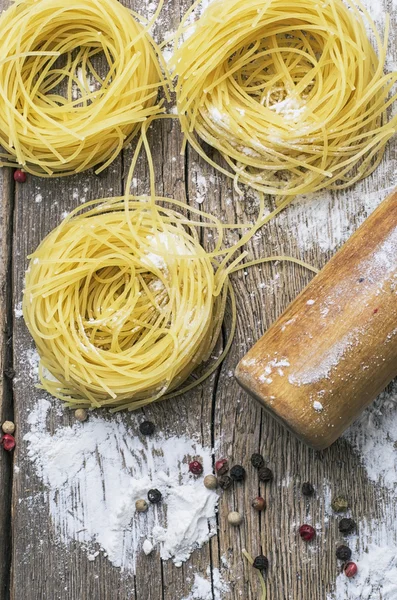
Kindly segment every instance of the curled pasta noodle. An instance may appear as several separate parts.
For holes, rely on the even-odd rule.
[[[140,130],[143,121],[163,111],[157,98],[160,85],[166,87],[160,64],[163,59],[148,31],[153,21],[147,23],[115,0],[17,0],[0,16],[0,147],[1,165],[18,166],[35,175],[46,176],[74,174],[96,166],[100,172],[113,161],[122,149]],[[161,2],[153,18],[157,17],[161,6]]]
[[[359,1],[325,0],[300,0],[294,3],[283,0],[215,0],[206,9],[186,36],[192,12],[201,2],[196,3],[184,18],[175,40],[185,39],[175,51],[170,66],[177,79],[176,88],[179,115],[186,138],[207,161],[227,175],[255,189],[284,199],[326,188],[331,189],[345,188],[371,173],[380,162],[387,142],[396,131],[397,117],[387,121],[387,110],[396,98],[390,92],[397,79],[397,72],[384,74],[389,22],[386,22],[385,38],[383,43],[369,14]],[[206,155],[200,140],[218,149],[227,164],[217,164]],[[378,49],[372,46],[366,31],[365,20]]]

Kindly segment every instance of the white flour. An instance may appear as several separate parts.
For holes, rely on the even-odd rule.
[[[352,427],[346,432],[345,437],[353,446],[358,453],[369,477],[373,482],[390,491],[382,521],[364,521],[359,523],[359,535],[354,537],[351,546],[354,552],[353,558],[358,565],[358,575],[349,581],[342,573],[337,578],[334,592],[326,600],[395,600],[397,596],[397,525],[395,517],[397,513],[397,448],[395,444],[397,440],[397,383],[393,383],[391,392],[384,392],[373,405],[369,407]]]
[[[397,449],[394,445],[397,441],[397,382],[395,382],[390,393],[382,393],[377,401],[367,409],[345,435],[346,439],[351,442],[359,454],[370,480],[385,487],[397,495]]]
[[[49,506],[53,525],[61,541],[66,544],[75,539],[89,551],[88,559],[93,560],[100,550],[104,552],[114,566],[134,572],[137,557],[146,539],[155,546],[163,559],[172,559],[177,566],[189,558],[194,549],[200,547],[216,533],[215,516],[219,496],[203,486],[203,477],[197,479],[189,473],[187,462],[196,457],[203,461],[204,473],[212,472],[212,451],[185,437],[166,437],[162,434],[144,438],[129,428],[123,416],[115,416],[110,421],[91,415],[86,423],[60,428],[52,435],[47,431],[46,418],[51,408],[49,400],[41,399],[28,418],[29,431],[24,438],[27,445],[27,453],[34,466],[36,473],[46,486]],[[163,502],[157,506],[150,505],[147,513],[137,514],[135,510],[135,500],[146,497],[150,488],[158,488],[163,495]]]
[[[368,523],[364,522],[360,523],[360,536],[349,542],[351,547],[355,554],[354,558],[358,565],[358,573],[354,578],[348,579],[342,572],[337,578],[334,592],[327,596],[327,600],[396,600],[397,596],[397,543],[390,531],[385,525],[375,521]]]
[[[206,572],[207,578],[205,578],[199,574],[195,575],[194,581],[190,595],[181,600],[223,600],[224,594],[229,591],[229,587],[227,583],[224,582],[218,569],[213,569],[211,579],[211,569],[208,567]]]

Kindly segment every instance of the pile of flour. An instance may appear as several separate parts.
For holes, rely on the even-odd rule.
[[[216,531],[215,517],[219,495],[204,487],[202,478],[197,479],[188,472],[188,461],[197,458],[203,463],[204,473],[212,472],[212,451],[185,437],[167,437],[160,433],[150,437],[137,436],[138,424],[131,430],[124,416],[119,415],[107,420],[90,414],[88,421],[57,429],[54,434],[48,433],[47,416],[52,406],[48,400],[40,399],[28,418],[29,432],[24,436],[28,455],[38,476],[46,486],[52,523],[61,540],[66,544],[72,540],[80,542],[88,551],[88,558],[93,560],[102,550],[114,566],[134,572],[137,555],[146,540],[158,548],[162,559],[172,559],[177,566],[188,559],[194,549],[202,546]],[[162,504],[149,506],[147,513],[136,514],[135,501],[146,497],[150,488],[158,488],[163,496]]]

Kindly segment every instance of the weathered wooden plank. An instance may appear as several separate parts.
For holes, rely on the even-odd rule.
[[[13,195],[12,177],[10,171],[2,170],[0,174],[0,422],[13,419],[12,392],[12,311],[11,274],[11,251],[12,229]],[[0,546],[3,550],[0,554],[0,599],[2,600],[8,597],[11,537],[10,532],[11,506],[11,489],[13,456],[1,450],[0,455]]]
[[[14,202],[13,191],[13,181],[11,172],[1,168],[0,173],[0,422],[13,417],[12,378],[13,374],[12,339],[12,315],[13,311],[11,281],[11,269],[12,219]],[[0,480],[2,484],[0,488],[0,546],[1,550],[0,555],[0,600],[9,599],[9,582],[11,559],[11,500],[13,456],[1,451],[0,456]],[[8,0],[0,0],[0,12],[9,4]]]

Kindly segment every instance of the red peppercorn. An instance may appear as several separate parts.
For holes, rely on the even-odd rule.
[[[349,561],[351,562],[347,562],[344,566],[344,572],[346,576],[346,577],[351,578],[355,576],[357,574],[358,570],[356,563]]]
[[[305,524],[299,527],[299,533],[302,539],[307,542],[311,541],[314,537],[315,537],[316,533],[315,529],[312,526]]]
[[[1,442],[0,442],[3,446],[4,450],[8,451],[9,452],[13,450],[16,444],[16,442],[14,436],[10,434],[4,434],[1,439]]]
[[[259,512],[265,510],[266,506],[266,501],[261,497],[256,497],[252,502],[252,507]]]
[[[14,180],[19,183],[25,183],[27,178],[26,172],[20,169],[16,169],[14,172]]]
[[[203,468],[202,464],[198,461],[197,462],[196,460],[189,463],[189,470],[192,474],[197,475],[201,475],[203,472]]]
[[[216,460],[215,467],[216,473],[219,475],[224,475],[228,472],[229,468],[228,461],[227,459],[221,459],[217,461]]]

